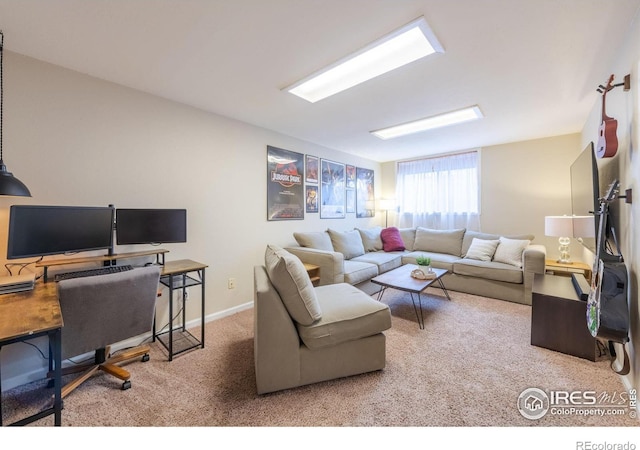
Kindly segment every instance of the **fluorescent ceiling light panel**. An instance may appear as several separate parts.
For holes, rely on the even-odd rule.
[[[406,135],[420,132],[436,128],[457,124],[482,118],[483,115],[478,106],[474,106],[455,111],[391,127],[370,132],[374,135],[382,139],[390,139]]]
[[[284,89],[289,92],[313,103],[352,87],[380,75],[434,53],[445,53],[443,49],[430,29],[425,19],[422,17],[418,19],[330,66]]]

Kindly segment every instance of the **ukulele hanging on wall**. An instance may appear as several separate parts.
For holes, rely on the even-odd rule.
[[[613,73],[610,77],[606,86],[600,86],[599,92],[602,92],[602,104],[601,123],[599,129],[599,134],[596,149],[596,153],[599,158],[612,157],[616,154],[618,148],[617,131],[617,120],[611,117],[607,116],[605,106],[606,98],[606,94],[615,87],[612,83],[614,78]]]

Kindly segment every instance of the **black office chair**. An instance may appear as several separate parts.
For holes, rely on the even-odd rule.
[[[64,326],[62,330],[62,360],[90,352],[95,352],[94,362],[86,365],[63,368],[63,375],[83,371],[81,375],[62,388],[62,399],[99,370],[109,373],[123,381],[122,390],[131,388],[130,372],[115,364],[141,357],[143,361],[148,360],[149,345],[141,345],[124,351],[114,356],[110,354],[110,345],[152,331],[160,271],[159,266],[150,266],[112,274],[102,275],[58,281],[58,292]]]

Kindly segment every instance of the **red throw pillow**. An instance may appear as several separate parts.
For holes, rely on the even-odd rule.
[[[398,251],[404,251],[405,247],[399,231],[396,227],[390,227],[382,230],[380,235],[383,245],[383,249],[385,252]]]

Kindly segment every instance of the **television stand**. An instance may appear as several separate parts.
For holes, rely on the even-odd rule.
[[[83,264],[99,262],[111,263],[121,259],[126,259],[156,255],[156,263],[164,266],[165,262],[164,255],[170,251],[162,248],[156,250],[141,251],[104,255],[91,256],[72,258],[63,258],[38,261],[35,266],[44,268],[44,273],[43,278],[45,283],[48,282],[48,267],[77,264]]]
[[[591,335],[587,326],[586,313],[586,302],[579,299],[569,277],[546,274],[535,274],[533,286],[531,314],[531,345],[541,347],[592,361],[606,357],[606,350],[599,346],[596,338]]]

